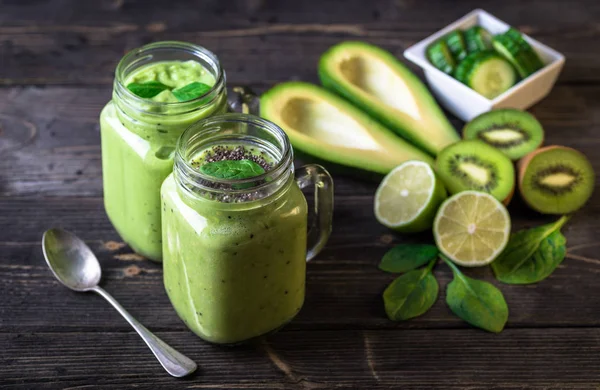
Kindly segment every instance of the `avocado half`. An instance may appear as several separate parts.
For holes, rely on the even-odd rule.
[[[319,64],[319,77],[325,87],[343,96],[368,113],[389,128],[393,130],[412,143],[432,154],[436,155],[447,146],[459,140],[459,136],[421,80],[390,53],[378,47],[362,42],[347,41],[333,46],[322,55]]]
[[[274,87],[262,95],[260,101],[260,116],[277,124],[285,131],[290,139],[294,149],[321,161],[350,167],[354,170],[374,172],[381,174],[386,174],[402,162],[409,160],[419,160],[432,164],[433,160],[429,155],[405,141],[345,100],[317,86],[302,82],[285,82]]]

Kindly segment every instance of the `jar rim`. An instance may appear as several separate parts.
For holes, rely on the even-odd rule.
[[[218,58],[213,52],[201,46],[191,43],[179,41],[160,41],[144,45],[130,51],[122,57],[117,66],[115,72],[115,92],[125,99],[129,99],[137,104],[142,104],[149,107],[161,106],[162,107],[175,107],[183,109],[188,106],[194,109],[198,108],[197,105],[200,101],[206,100],[205,105],[211,104],[213,99],[206,99],[211,96],[217,96],[224,87],[226,76]],[[206,93],[191,100],[180,102],[157,102],[150,99],[143,98],[136,95],[128,89],[124,83],[128,68],[137,60],[145,58],[143,56],[151,56],[153,51],[169,50],[186,52],[204,60],[210,64],[216,72],[214,85]]]
[[[225,192],[233,194],[240,194],[260,190],[277,182],[282,176],[291,171],[293,160],[293,151],[289,139],[283,129],[276,124],[272,122],[254,115],[239,113],[227,113],[206,118],[194,123],[184,131],[178,140],[175,155],[174,173],[179,180],[184,179],[187,183],[191,182],[196,189],[211,192]],[[280,155],[273,167],[268,171],[258,176],[244,179],[223,179],[204,174],[199,170],[193,167],[188,158],[184,153],[187,143],[194,137],[201,138],[214,132],[214,128],[225,123],[234,123],[250,125],[266,131],[280,143]],[[245,189],[218,189],[201,184],[207,182],[217,184],[224,184],[229,186],[243,184],[262,183]],[[272,181],[266,180],[268,177]]]

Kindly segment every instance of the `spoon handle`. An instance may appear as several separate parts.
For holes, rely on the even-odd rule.
[[[140,323],[125,310],[110,294],[100,287],[96,286],[92,290],[105,298],[129,323],[132,326],[145,342],[163,367],[169,374],[175,377],[183,377],[195,371],[197,367],[196,363],[174,349],[156,336]]]

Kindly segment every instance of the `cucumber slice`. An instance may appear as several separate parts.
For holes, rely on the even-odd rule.
[[[515,67],[522,78],[525,78],[537,71],[539,68],[536,64],[534,59],[532,60],[531,51],[526,50],[520,45],[509,37],[502,34],[494,37],[492,42],[495,50],[506,59]]]
[[[492,35],[484,28],[480,26],[474,26],[464,31],[464,38],[466,47],[469,54],[472,53],[492,49]]]
[[[517,82],[517,75],[512,65],[506,60],[496,53],[491,51],[486,51],[469,54],[458,66],[455,73],[456,78],[483,96],[489,99],[493,99],[509,89]]]
[[[463,60],[466,56],[467,52],[463,35],[462,31],[456,30],[446,36],[445,40],[448,47],[454,58],[459,61]]]
[[[537,69],[535,70],[541,69],[544,65],[538,55],[528,42],[524,39],[521,33],[517,30],[511,27],[503,34],[519,44],[519,46],[529,53],[531,58],[530,57],[530,61]]]
[[[427,49],[427,56],[429,60],[435,67],[448,74],[452,74],[456,66],[456,63],[449,48],[447,44],[444,40],[440,40],[430,45]]]

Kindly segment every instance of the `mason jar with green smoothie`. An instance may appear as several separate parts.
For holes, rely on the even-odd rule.
[[[165,178],[172,172],[176,141],[185,129],[198,120],[227,111],[227,100],[224,73],[216,56],[205,48],[184,42],[158,42],[133,50],[123,57],[116,68],[112,100],[105,106],[100,115],[104,196],[105,208],[109,218],[120,235],[138,254],[155,261],[161,261],[162,254],[160,187]]]
[[[318,165],[310,165],[294,170],[292,149],[284,131],[272,122],[253,116],[242,114],[227,114],[203,119],[185,131],[178,142],[173,173],[163,183],[161,193],[162,201],[163,261],[164,282],[167,293],[177,313],[190,329],[207,341],[222,344],[235,344],[273,332],[290,321],[302,307],[305,294],[306,262],[316,255],[325,244],[330,234],[333,205],[333,182],[327,171]],[[307,230],[309,209],[301,188],[314,187],[315,213]]]

